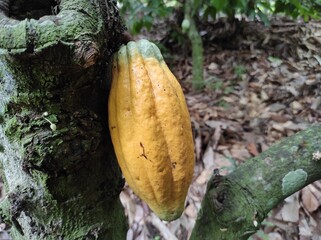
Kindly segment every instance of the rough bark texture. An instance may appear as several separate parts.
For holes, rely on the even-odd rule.
[[[5,183],[6,196],[0,203],[0,216],[13,224],[12,235],[14,239],[126,239],[126,220],[118,196],[124,184],[116,162],[107,127],[107,102],[110,74],[108,61],[112,52],[119,46],[119,36],[122,31],[122,27],[114,1],[64,0],[59,5],[54,1],[15,1],[0,1],[0,157],[1,175]]]
[[[199,212],[197,221],[192,233],[191,240],[235,240],[245,240],[257,230],[259,226],[270,210],[287,197],[309,184],[321,178],[321,161],[320,157],[314,157],[313,153],[320,151],[321,141],[321,124],[316,124],[308,129],[288,138],[281,142],[273,146],[258,156],[247,161],[238,167],[234,172],[227,176],[223,177],[216,173],[209,182],[206,194],[202,203],[202,210]]]

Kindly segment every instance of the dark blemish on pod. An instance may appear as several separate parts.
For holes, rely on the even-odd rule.
[[[144,157],[147,161],[148,159],[145,153],[145,149],[143,144],[144,143],[140,142],[140,147],[142,148],[143,152],[140,156],[140,157]]]

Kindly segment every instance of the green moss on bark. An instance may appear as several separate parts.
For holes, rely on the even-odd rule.
[[[0,43],[2,50],[0,58],[0,95],[4,97],[0,101],[0,163],[1,175],[5,181],[6,199],[1,202],[0,214],[13,224],[12,234],[14,239],[125,239],[127,227],[126,220],[119,199],[119,194],[124,184],[117,164],[108,132],[107,111],[108,83],[111,79],[107,72],[107,63],[110,55],[98,55],[108,51],[107,40],[104,35],[106,31],[100,3],[88,1],[63,1],[60,13],[56,16],[45,16],[37,20],[9,21],[6,26],[0,24],[0,29],[3,33]],[[112,20],[117,27],[120,21],[115,12]],[[19,34],[11,43],[7,37],[11,34]],[[105,4],[113,6],[108,0]],[[106,9],[112,12],[117,9]],[[116,34],[114,40],[118,40]],[[110,53],[114,50],[109,48]]]

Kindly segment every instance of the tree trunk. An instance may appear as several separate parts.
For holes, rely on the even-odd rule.
[[[203,70],[204,70],[204,60],[203,51],[204,53],[203,42],[200,33],[199,33],[194,19],[196,14],[199,10],[199,3],[197,3],[193,0],[186,0],[184,7],[184,20],[189,26],[183,26],[183,31],[186,31],[192,46],[192,83],[193,89],[197,90],[201,90],[205,85]]]
[[[108,62],[113,51],[119,46],[120,36],[123,30],[115,1],[62,0],[58,6],[54,0],[10,1],[0,1],[0,147],[1,175],[5,183],[6,196],[0,203],[0,214],[2,219],[10,222],[13,227],[11,233],[14,239],[125,239],[127,229],[126,220],[119,199],[119,194],[123,186],[121,173],[116,162],[107,127],[107,102],[110,74]]]

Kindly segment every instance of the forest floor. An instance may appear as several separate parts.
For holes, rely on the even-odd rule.
[[[258,22],[239,21],[234,24],[228,24],[223,21],[213,24],[208,24],[200,27],[205,47],[205,88],[201,91],[196,91],[191,88],[191,68],[190,46],[186,43],[172,40],[169,36],[168,23],[160,23],[148,32],[146,31],[136,38],[145,38],[160,43],[167,63],[179,80],[184,90],[191,117],[196,149],[196,163],[193,181],[187,198],[186,209],[181,218],[169,223],[161,221],[148,209],[147,205],[139,200],[127,186],[121,194],[121,200],[125,208],[129,223],[128,240],[156,239],[175,240],[183,240],[188,239],[194,224],[208,180],[214,169],[218,168],[223,175],[231,172],[239,164],[267,149],[274,143],[303,129],[316,122],[321,121],[321,22],[312,21],[308,23],[275,18],[268,27]],[[321,239],[321,182],[317,181],[289,197],[269,214],[259,231],[251,239],[263,239],[280,240],[284,239],[317,240]]]

